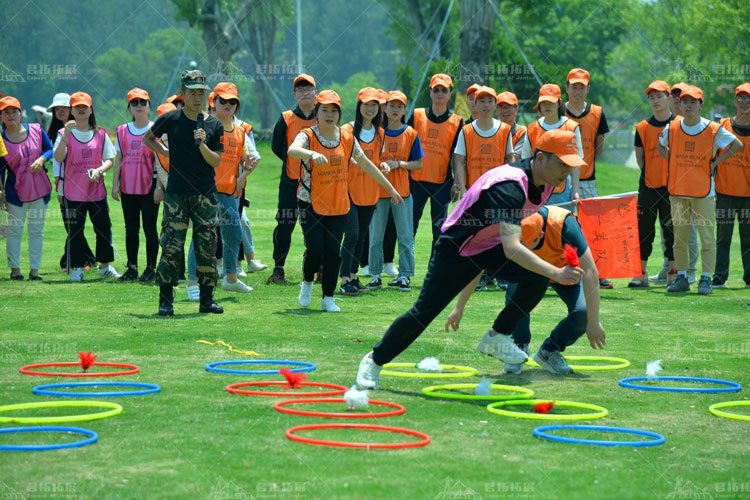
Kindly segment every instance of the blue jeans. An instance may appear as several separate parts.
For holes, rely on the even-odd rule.
[[[389,210],[392,214],[396,225],[399,251],[399,277],[414,277],[414,242],[412,197],[407,195],[404,199],[404,205],[391,205],[391,198],[381,198],[377,204],[370,225],[369,269],[372,276],[381,275],[383,268],[383,242]]]
[[[243,249],[245,253],[255,253],[252,231],[250,226],[250,222],[243,209],[240,214],[240,220],[242,232],[242,243]]]
[[[228,195],[221,193],[217,193],[218,211],[218,224],[222,240],[223,250],[222,254],[224,274],[237,274],[237,261],[240,244],[242,241],[242,231],[240,223],[239,208],[239,199],[232,195]],[[188,278],[192,280],[197,279],[197,267],[193,242],[191,241],[188,257]]]
[[[558,351],[563,352],[567,346],[573,345],[586,330],[587,322],[587,310],[582,283],[573,285],[563,285],[556,283],[551,283],[552,287],[567,306],[568,314],[552,331],[550,335],[543,343],[541,347],[548,352]],[[514,342],[520,347],[527,346],[531,341],[530,324],[530,317],[527,315],[518,321],[512,334]],[[518,286],[516,283],[509,283],[506,293],[506,307],[513,303],[513,296]]]

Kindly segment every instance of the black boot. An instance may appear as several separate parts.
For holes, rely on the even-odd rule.
[[[214,287],[205,285],[199,285],[200,293],[200,300],[199,313],[209,313],[220,314],[224,312],[223,308],[216,303],[213,298],[213,291]]]
[[[159,303],[158,316],[174,316],[173,303],[173,287],[170,285],[167,286],[161,286],[159,296]]]

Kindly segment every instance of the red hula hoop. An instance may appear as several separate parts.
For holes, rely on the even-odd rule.
[[[323,446],[328,446],[352,448],[377,449],[399,449],[425,446],[431,442],[431,438],[427,434],[414,430],[389,426],[362,424],[340,423],[335,423],[331,424],[315,424],[298,426],[288,429],[285,434],[288,439],[302,443]],[[322,429],[333,429],[336,428],[350,428],[368,430],[372,430],[405,434],[422,438],[420,441],[400,443],[361,443],[353,442],[331,441],[308,438],[295,435],[295,432],[307,430]]]
[[[131,370],[116,372],[107,372],[89,373],[89,372],[75,373],[38,372],[33,370],[37,368],[52,367],[75,366],[81,366],[80,362],[57,362],[53,363],[44,363],[28,365],[21,367],[19,371],[23,374],[37,376],[50,376],[73,377],[107,377],[129,375],[137,373],[141,370],[138,366],[130,364],[99,362],[94,362],[91,366],[105,366],[123,368],[128,368]]]
[[[331,418],[381,418],[400,415],[405,412],[405,407],[399,404],[390,402],[371,400],[368,402],[372,404],[386,406],[396,409],[392,411],[376,413],[332,413],[290,409],[283,407],[287,405],[310,403],[346,403],[345,399],[340,398],[314,399],[295,399],[278,401],[273,408],[282,413],[286,413],[296,415]]]
[[[224,388],[229,392],[235,394],[258,396],[283,397],[310,397],[333,396],[343,395],[348,390],[346,387],[334,384],[306,382],[298,383],[298,386],[315,387],[322,387],[334,389],[334,391],[322,392],[280,392],[262,391],[244,390],[238,389],[239,387],[256,386],[269,386],[276,385],[289,387],[288,382],[276,381],[258,381],[256,382],[247,382],[231,384]]]

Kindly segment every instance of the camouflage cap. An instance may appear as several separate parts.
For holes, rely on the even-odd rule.
[[[196,89],[211,90],[206,83],[206,76],[202,71],[198,70],[184,70],[181,75],[181,82],[183,86],[189,89]]]

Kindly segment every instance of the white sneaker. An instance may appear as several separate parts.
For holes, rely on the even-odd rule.
[[[238,266],[238,269],[237,274],[238,278],[246,278],[247,276],[246,272],[243,270],[241,266]]]
[[[68,279],[68,281],[73,282],[82,282],[84,277],[84,272],[82,268],[76,268],[70,275]]]
[[[222,289],[225,291],[244,293],[249,293],[253,291],[253,288],[238,279],[235,283],[228,283],[226,276],[222,281]]]
[[[361,360],[356,380],[356,384],[360,390],[367,389],[379,389],[379,377],[382,366],[377,365],[371,357],[372,353],[371,351]]]
[[[322,301],[321,310],[325,312],[340,312],[341,310],[335,303],[333,297],[324,297]]]
[[[516,364],[520,364],[525,363],[528,359],[528,355],[514,343],[510,335],[498,334],[493,337],[489,335],[491,330],[488,330],[477,346],[479,352],[498,359],[505,363]]]
[[[217,267],[217,273],[219,278],[224,278],[225,275],[223,265]]]
[[[385,263],[384,266],[383,273],[390,276],[398,276],[399,272],[394,263],[390,262],[391,263]]]
[[[300,287],[300,292],[298,298],[299,305],[303,307],[309,307],[311,303],[312,284],[306,284],[305,282],[301,282]]]
[[[117,279],[121,277],[121,274],[117,272],[113,266],[110,263],[107,267],[98,269],[98,276],[104,278],[113,278]]]
[[[257,259],[254,259],[247,263],[247,271],[250,273],[256,272],[264,270],[268,268],[268,266],[262,263],[261,262],[261,261]]]
[[[367,265],[363,267],[361,272],[362,276],[367,277],[371,276],[370,270],[369,269],[369,265]]]
[[[187,285],[185,289],[186,289],[187,297],[188,301],[193,302],[199,302],[200,296],[200,290],[199,285]]]

